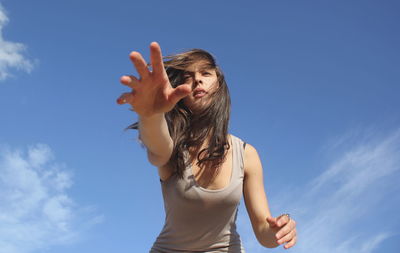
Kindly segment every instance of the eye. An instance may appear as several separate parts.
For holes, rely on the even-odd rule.
[[[211,72],[205,71],[203,73],[204,76],[210,76],[211,74]]]

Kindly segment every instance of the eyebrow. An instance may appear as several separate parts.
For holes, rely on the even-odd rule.
[[[208,70],[212,70],[216,68],[212,65],[208,63],[209,64],[204,64],[200,65],[199,70],[201,71]]]
[[[204,67],[200,67],[197,71],[201,72],[202,71],[210,71],[215,70],[217,69],[211,66],[202,66]],[[195,71],[184,70],[183,73],[184,74],[191,74],[195,72]]]

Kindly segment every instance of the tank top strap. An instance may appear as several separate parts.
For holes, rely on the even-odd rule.
[[[243,177],[244,173],[244,150],[245,142],[243,141],[239,138],[231,134],[232,139],[233,153],[234,151],[233,158],[233,169],[240,173],[236,176]]]

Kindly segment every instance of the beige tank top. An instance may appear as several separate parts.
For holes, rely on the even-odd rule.
[[[151,248],[150,253],[202,252],[209,253],[219,253],[223,252],[238,253],[245,253],[240,237],[236,229],[236,221],[238,210],[238,206],[242,197],[244,172],[243,162],[244,142],[237,137],[232,135],[232,144],[233,166],[231,174],[230,182],[225,188],[214,190],[206,189],[198,185],[194,178],[191,166],[189,166],[184,170],[183,179],[181,180],[174,174],[165,181],[160,180],[164,202],[165,214],[166,214],[165,223],[162,230]]]

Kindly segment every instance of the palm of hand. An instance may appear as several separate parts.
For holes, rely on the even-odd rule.
[[[141,78],[140,80],[133,76],[122,76],[120,82],[132,88],[131,92],[122,94],[117,102],[120,104],[127,103],[131,105],[133,110],[141,116],[149,116],[170,111],[180,99],[188,95],[191,91],[190,85],[180,85],[176,88],[173,88],[170,83],[166,72],[164,68],[160,46],[154,42],[150,45],[152,71],[149,70],[145,61],[139,52],[131,52],[130,57],[135,66],[135,67]]]

